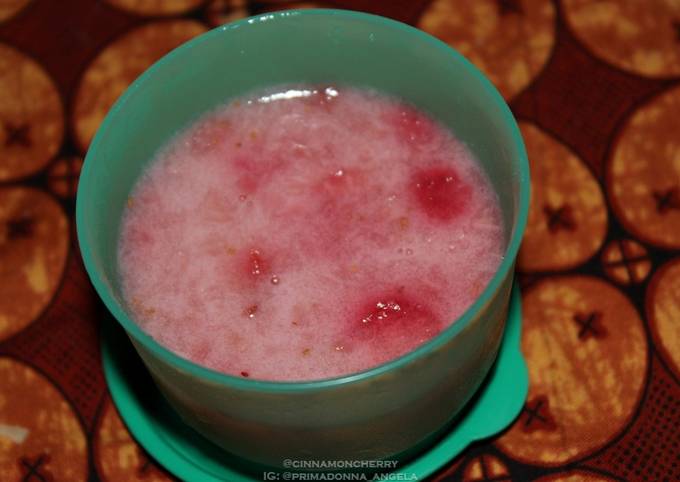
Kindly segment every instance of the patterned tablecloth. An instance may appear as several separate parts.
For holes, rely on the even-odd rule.
[[[353,0],[318,3],[229,0],[0,0],[0,481],[90,481],[165,480],[170,478],[131,438],[108,395],[101,368],[97,324],[108,315],[89,284],[80,259],[74,228],[74,201],[78,176],[88,144],[112,102],[136,76],[165,52],[213,26],[254,13],[290,7],[331,6],[371,11],[411,23],[451,44],[481,68],[499,88],[519,120],[531,161],[533,198],[525,240],[518,264],[523,291],[523,349],[529,365],[531,384],[527,403],[515,424],[497,438],[471,447],[436,475],[437,480],[489,481],[680,480],[680,3],[672,0],[480,0],[388,1]]]

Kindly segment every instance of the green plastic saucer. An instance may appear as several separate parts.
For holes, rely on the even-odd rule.
[[[262,475],[244,471],[246,464],[206,440],[184,424],[168,405],[156,387],[121,326],[112,319],[107,319],[102,325],[102,355],[104,372],[112,398],[124,422],[137,441],[164,467],[182,480],[207,482],[222,481],[236,482],[245,481],[262,481]],[[505,332],[497,359],[485,381],[451,429],[430,448],[399,468],[394,473],[422,480],[444,466],[473,442],[496,434],[508,426],[520,412],[528,392],[528,374],[526,365],[520,350],[521,318],[521,297],[516,285],[513,290]]]

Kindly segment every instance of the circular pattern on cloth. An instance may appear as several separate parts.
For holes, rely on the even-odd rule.
[[[49,195],[35,189],[24,187],[0,188],[0,340],[5,339],[22,329],[36,318],[53,298],[61,280],[68,252],[69,238],[69,223],[61,207]]]
[[[87,480],[87,445],[84,431],[71,407],[56,388],[43,376],[30,367],[18,361],[0,356],[0,441],[0,481],[64,481],[75,482]]]
[[[604,197],[597,181],[585,164],[564,145],[531,123],[520,121],[520,127],[527,149],[531,173],[531,199],[527,226],[517,263],[520,270],[525,271],[560,270],[574,267],[582,263],[595,254],[603,242],[607,228],[607,210]]]
[[[74,198],[77,191],[79,177],[83,164],[83,159],[78,156],[68,156],[57,159],[50,167],[47,173],[47,180],[50,191],[62,198]]]
[[[680,248],[680,137],[677,130],[680,125],[680,86],[666,91],[638,109],[626,122],[619,135],[607,168],[607,181],[608,194],[617,217],[628,231],[651,244],[667,248]]]
[[[650,322],[655,343],[680,380],[680,258],[676,258],[660,268],[655,274],[648,288],[647,295],[647,315]]]
[[[555,39],[555,10],[551,0],[477,0],[473,2],[465,0],[434,0],[426,9],[417,23],[419,28],[439,38],[460,52],[485,73],[506,99],[510,99],[527,86],[540,71],[546,63],[552,50]]]
[[[60,95],[55,85],[42,67],[29,57],[9,46],[0,43],[0,181],[12,180],[28,176],[37,172],[55,155],[61,146],[64,129],[64,116]]]
[[[144,15],[174,15],[183,13],[197,7],[202,4],[205,0],[105,0],[110,4],[121,9],[135,14]]]
[[[463,470],[462,477],[463,482],[479,482],[492,480],[495,481],[512,481],[508,469],[503,462],[496,457],[492,455],[483,454],[470,460]]]
[[[674,0],[649,0],[641,1],[619,0],[609,0],[605,2],[594,2],[590,0],[563,0],[563,8],[566,19],[574,33],[596,56],[622,69],[642,75],[658,77],[680,75],[680,3]]]
[[[131,481],[142,480],[148,482],[159,482],[173,480],[152,461],[145,452],[133,439],[121,419],[115,407],[110,400],[106,400],[94,441],[94,451],[98,473],[103,481],[115,482],[120,481]]]
[[[517,421],[496,443],[501,449],[519,460],[535,464],[556,465],[585,456],[603,445],[619,432],[631,418],[641,396],[647,367],[647,344],[642,322],[633,305],[620,291],[598,278],[582,276],[563,276],[543,279],[523,293],[523,321],[522,348],[529,370],[530,385],[526,404]]]
[[[85,152],[101,122],[115,101],[134,80],[158,59],[181,44],[206,31],[206,27],[201,23],[191,20],[169,20],[153,22],[134,29],[104,48],[89,66],[82,77],[76,93],[73,111],[73,131],[79,148]]]
[[[631,239],[618,239],[610,242],[605,248],[602,253],[601,258],[603,270],[609,278],[622,285],[638,284],[644,281],[649,274],[652,268],[652,263],[650,259],[646,248],[639,243]]]

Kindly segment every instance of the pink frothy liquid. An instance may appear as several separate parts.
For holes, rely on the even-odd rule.
[[[135,320],[154,338],[174,352],[197,363],[232,375],[270,380],[314,380],[358,372],[406,354],[442,331],[467,309],[492,277],[502,257],[504,235],[498,200],[487,179],[464,145],[442,126],[410,106],[375,92],[360,89],[298,87],[271,90],[239,99],[203,117],[163,148],[134,190],[123,222],[119,250],[119,265],[124,295]]]

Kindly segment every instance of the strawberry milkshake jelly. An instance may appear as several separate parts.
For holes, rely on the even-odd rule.
[[[498,200],[487,178],[465,146],[444,127],[410,105],[376,92],[345,87],[288,86],[245,96],[202,117],[163,148],[132,192],[123,221],[119,247],[119,268],[125,299],[134,320],[160,343],[176,353],[206,367],[237,376],[282,381],[323,379],[365,370],[412,351],[454,322],[475,300],[497,269],[503,254],[504,232]]]

